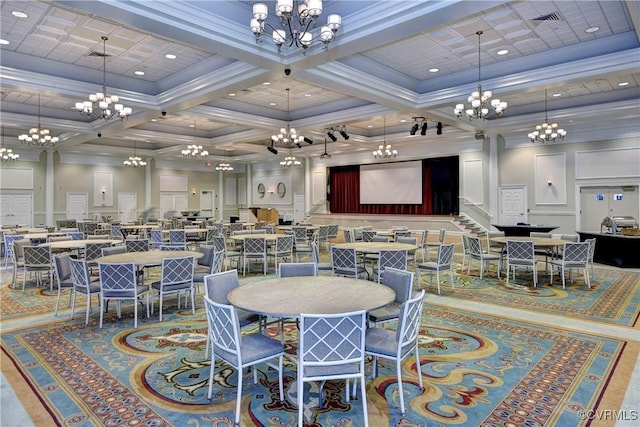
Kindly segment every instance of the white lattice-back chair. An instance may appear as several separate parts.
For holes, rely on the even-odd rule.
[[[294,239],[294,235],[286,235],[286,236],[277,237],[275,246],[272,247],[272,249],[267,251],[267,258],[274,258],[274,264],[277,271],[278,268],[278,262],[279,258],[291,261],[293,256]]]
[[[88,267],[86,263],[83,259],[76,259],[70,258],[69,260],[71,272],[71,279],[74,287],[72,300],[71,313],[71,319],[73,319],[75,314],[75,309],[76,299],[78,294],[84,294],[87,300],[85,319],[85,326],[88,325],[89,319],[89,314],[91,311],[91,296],[100,294],[100,282],[92,282],[90,279]]]
[[[364,422],[365,426],[368,426],[364,363],[365,349],[366,314],[364,310],[345,313],[331,314],[301,314],[300,321],[300,336],[298,354],[297,388],[298,392],[298,425],[303,427],[304,397],[304,384],[308,382],[320,382],[320,399],[319,406],[322,407],[322,389],[326,380],[345,379],[347,384],[346,390],[347,395],[345,400],[349,401],[349,384],[352,379],[359,379],[360,383]],[[353,386],[353,398],[358,387]]]
[[[535,250],[533,241],[519,241],[507,240],[506,247],[506,269],[507,277],[506,282],[509,283],[510,274],[512,273],[514,282],[516,270],[520,268],[527,270],[531,269],[533,274],[533,287],[536,287],[538,282],[537,277],[537,261],[535,257]]]
[[[333,246],[331,249],[331,261],[333,273],[334,276],[342,276],[356,278],[363,274],[368,275],[367,269],[357,261],[356,250],[352,248],[340,248]]]
[[[187,245],[186,233],[184,229],[180,229],[176,230],[169,230],[169,240],[168,244],[174,246],[181,246],[183,247]]]
[[[591,273],[591,281],[596,280],[595,272],[594,267],[594,259],[596,242],[596,238],[591,238],[589,239],[585,239],[585,243],[586,242],[590,244],[589,251],[589,265]]]
[[[439,230],[438,237],[438,241],[436,242],[427,242],[427,258],[430,259],[430,250],[432,249],[436,249],[443,243],[444,243],[446,236],[446,228],[445,230],[444,228]]]
[[[425,291],[421,290],[418,295],[402,304],[399,324],[396,331],[382,328],[371,328],[367,330],[365,342],[365,353],[374,357],[373,374],[377,377],[377,366],[378,358],[382,358],[395,361],[398,387],[398,393],[402,415],[405,411],[402,375],[402,361],[411,354],[415,353],[415,364],[407,365],[416,368],[421,392],[424,390],[418,344],[424,296]]]
[[[61,297],[63,291],[69,291],[69,297],[68,306],[70,306],[73,293],[73,283],[71,276],[70,255],[66,253],[53,256],[54,274],[57,286],[57,294],[56,305],[54,315],[57,316]]]
[[[380,250],[377,265],[373,270],[373,275],[374,281],[381,283],[387,268],[392,268],[400,270],[407,270],[408,250]]]
[[[392,268],[387,268],[382,284],[392,289],[395,293],[395,298],[393,302],[382,307],[369,312],[367,319],[375,324],[399,319],[402,304],[411,298],[413,291],[414,273],[409,271]]]
[[[467,241],[469,244],[469,259],[467,271],[468,275],[470,272],[472,260],[476,260],[479,262],[480,278],[483,278],[485,265],[488,268],[489,263],[496,262],[497,266],[496,268],[498,277],[500,276],[501,268],[501,256],[484,252],[482,246],[480,239],[477,237],[471,236],[467,236]]]
[[[279,342],[260,333],[240,334],[240,327],[235,308],[230,305],[218,303],[205,296],[205,305],[208,324],[208,338],[212,343],[210,357],[210,369],[208,393],[208,399],[212,398],[215,379],[216,358],[220,359],[237,370],[237,392],[234,422],[236,426],[240,424],[240,416],[243,378],[243,372],[246,367],[264,363],[278,371],[279,395],[280,402],[284,401],[283,379],[282,375],[283,369],[284,346]],[[253,368],[254,383],[257,383],[258,368]],[[277,364],[269,363],[273,359],[277,359]]]
[[[126,239],[125,244],[128,252],[144,252],[149,251],[149,240],[145,239]]]
[[[151,246],[159,250],[161,246],[165,244],[164,240],[163,231],[159,229],[151,229],[150,232],[150,242]]]
[[[267,247],[265,238],[253,237],[245,237],[244,242],[242,255],[243,265],[243,275],[245,275],[247,267],[251,261],[260,261],[263,265],[263,274],[267,275],[267,254],[266,249]]]
[[[36,286],[41,286],[43,282],[42,276],[45,272],[49,280],[50,290],[51,292],[53,289],[53,268],[51,247],[45,246],[26,246],[23,248],[24,252],[24,257],[23,278],[22,293],[25,289],[26,279],[27,274],[31,273],[35,274],[36,280]]]
[[[433,284],[433,273],[436,273],[437,292],[440,294],[440,272],[448,271],[449,273],[451,287],[454,288],[453,267],[454,243],[449,244],[442,244],[438,249],[438,253],[435,262],[431,262],[421,263],[417,265],[418,283],[421,283],[421,272],[427,272],[430,274],[429,283]]]
[[[580,270],[583,272],[586,284],[590,289],[590,279],[588,269],[590,244],[587,242],[568,242],[563,245],[562,253],[563,255],[561,259],[553,259],[549,262],[550,272],[550,283],[553,283],[553,277],[554,269],[559,270],[562,280],[563,289],[565,289],[565,273],[567,272],[571,273],[575,270]],[[571,276],[571,281],[573,284],[573,276]]]
[[[316,265],[319,272],[332,272],[333,268],[331,263],[323,262],[320,261],[319,247],[316,242],[312,242],[311,245],[312,251],[313,261]]]
[[[106,304],[109,300],[115,300],[118,319],[121,318],[121,305],[123,301],[131,301],[133,306],[134,314],[134,328],[137,328],[138,314],[138,301],[141,296],[146,296],[145,304],[147,311],[147,319],[149,316],[149,287],[145,285],[137,285],[137,278],[136,268],[134,262],[124,263],[105,263],[99,262],[98,265],[100,280],[100,328],[102,328],[104,315]]]
[[[185,293],[191,298],[191,303],[192,313],[195,314],[194,277],[194,256],[185,256],[187,257],[167,258],[162,259],[161,280],[156,282],[152,283],[151,287],[157,291],[159,300],[159,321],[162,321],[163,303],[165,295],[175,294],[178,298],[177,304],[180,308],[180,294]],[[185,306],[187,297],[185,295]]]

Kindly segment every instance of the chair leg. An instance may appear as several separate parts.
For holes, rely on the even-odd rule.
[[[398,390],[401,409],[401,412],[403,416],[405,413],[405,409],[403,393],[402,373],[401,368],[401,361],[397,359],[396,364],[396,371],[398,386]]]
[[[366,394],[366,387],[364,374],[364,372],[360,378],[362,401],[363,411],[364,425],[368,427],[368,412]],[[354,388],[355,390],[355,385]]]

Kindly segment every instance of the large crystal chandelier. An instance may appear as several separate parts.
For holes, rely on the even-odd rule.
[[[118,116],[122,120],[128,119],[133,110],[129,107],[125,107],[120,101],[119,97],[115,95],[107,95],[106,80],[106,42],[109,38],[102,35],[103,45],[103,52],[101,55],[103,59],[103,80],[102,91],[89,95],[89,99],[84,101],[75,103],[75,109],[81,113],[89,117],[99,119],[109,120]]]
[[[316,39],[312,32],[315,27],[317,19],[323,12],[322,0],[276,0],[275,13],[279,18],[282,28],[276,28],[266,21],[268,16],[268,7],[266,3],[254,3],[253,8],[253,14],[250,23],[250,27],[256,38],[256,42],[260,41],[261,36],[267,33],[267,28],[273,32],[270,34],[280,53],[282,46],[290,47],[294,46],[300,48],[307,49]],[[326,25],[320,27],[319,37],[323,44],[327,45],[334,40],[335,34],[341,26],[341,16],[337,14],[328,14]]]
[[[50,130],[42,127],[41,124],[41,105],[40,94],[38,94],[38,118],[37,127],[29,129],[28,133],[22,134],[18,136],[19,142],[29,145],[43,147],[55,145],[59,140],[59,138],[50,135]]]
[[[478,82],[477,91],[472,92],[467,101],[470,106],[466,110],[464,104],[457,104],[454,109],[454,112],[458,118],[465,114],[471,120],[476,119],[483,119],[492,109],[499,117],[507,107],[507,102],[501,101],[498,99],[492,99],[492,91],[484,91],[483,93],[481,82],[480,40],[483,31],[479,31],[475,33],[478,35]]]
[[[395,149],[392,149],[391,145],[386,143],[386,118],[383,123],[384,128],[383,132],[383,143],[379,145],[378,149],[372,152],[374,159],[384,159],[395,158],[399,152]]]
[[[532,143],[539,142],[555,142],[557,138],[563,140],[567,133],[564,129],[558,127],[558,123],[549,123],[547,116],[547,89],[545,89],[545,119],[543,123],[536,126],[534,131],[528,134],[529,139]]]

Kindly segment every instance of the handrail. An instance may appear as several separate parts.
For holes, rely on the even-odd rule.
[[[470,200],[464,196],[459,196],[459,200],[460,199],[462,200],[464,205],[471,205],[477,209],[482,213],[488,218],[490,218],[493,216],[488,211],[481,207],[483,205]]]

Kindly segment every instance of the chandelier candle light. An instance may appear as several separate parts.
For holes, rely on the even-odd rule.
[[[139,167],[143,167],[147,165],[147,162],[145,161],[140,157],[136,155],[136,144],[134,144],[134,155],[129,157],[128,160],[123,161],[123,164],[128,167],[136,168]]]
[[[303,142],[312,143],[313,141],[301,135],[298,135],[295,129],[290,127],[290,88],[286,88],[287,94],[287,122],[286,127],[281,128],[278,134],[272,135],[269,148],[268,148],[273,154],[274,149],[273,145],[278,144],[286,148],[291,148],[294,146],[301,148]],[[278,154],[276,150],[274,154]]]
[[[187,148],[182,150],[181,152],[184,157],[194,158],[198,157],[199,158],[203,158],[209,155],[209,152],[206,150],[204,150],[202,145],[198,145],[194,143],[187,146]],[[194,122],[194,141],[197,140],[197,131],[196,122]]]
[[[122,120],[127,119],[131,114],[133,110],[129,107],[125,107],[120,101],[119,97],[115,95],[107,96],[106,79],[106,42],[109,38],[102,35],[103,45],[103,53],[100,55],[103,59],[103,80],[102,91],[89,95],[89,100],[75,103],[75,109],[88,117],[107,120],[118,117]]]
[[[271,36],[278,48],[279,53],[283,45],[290,47],[294,46],[305,49],[309,47],[315,39],[311,31],[315,28],[317,19],[323,12],[322,0],[276,0],[275,13],[279,18],[283,28],[279,29],[274,27],[266,21],[268,16],[268,7],[266,3],[254,3],[250,28],[256,38],[256,42],[260,42],[260,37],[265,34],[267,28],[272,31]],[[321,27],[319,35],[321,41],[326,46],[335,39],[335,34],[342,25],[340,14],[328,14],[326,25]]]
[[[29,145],[42,147],[51,146],[55,145],[59,140],[59,137],[52,137],[50,134],[50,130],[42,127],[41,124],[41,105],[40,94],[38,94],[38,120],[37,127],[31,128],[27,133],[19,135],[18,138],[20,142]]]
[[[17,160],[20,156],[16,153],[13,153],[13,150],[4,146],[4,126],[2,126],[2,135],[3,141],[0,145],[0,161],[4,162],[13,161]]]
[[[225,153],[225,160],[217,165],[215,169],[218,171],[222,171],[225,172],[229,171],[233,171],[233,167],[226,161],[226,151]]]
[[[297,160],[296,161],[296,157],[289,154],[284,160],[280,162],[280,165],[284,167],[297,167],[301,166],[301,162]]]
[[[558,123],[553,123],[549,124],[547,116],[547,89],[545,89],[545,121],[541,125],[537,125],[534,131],[528,134],[529,139],[532,143],[539,142],[555,142],[557,138],[563,140],[567,133],[564,129],[558,127]]]
[[[480,40],[483,31],[479,31],[475,33],[478,35],[478,82],[477,91],[472,92],[466,101],[471,105],[466,110],[464,104],[457,104],[454,109],[454,112],[457,117],[461,117],[465,112],[469,120],[476,119],[483,119],[492,109],[498,117],[507,109],[507,102],[501,101],[498,99],[492,99],[492,91],[486,91],[483,92],[481,82]]]
[[[382,159],[395,158],[398,153],[396,149],[392,149],[391,145],[386,143],[386,121],[385,119],[384,124],[383,144],[379,145],[378,149],[372,152],[374,159]]]

